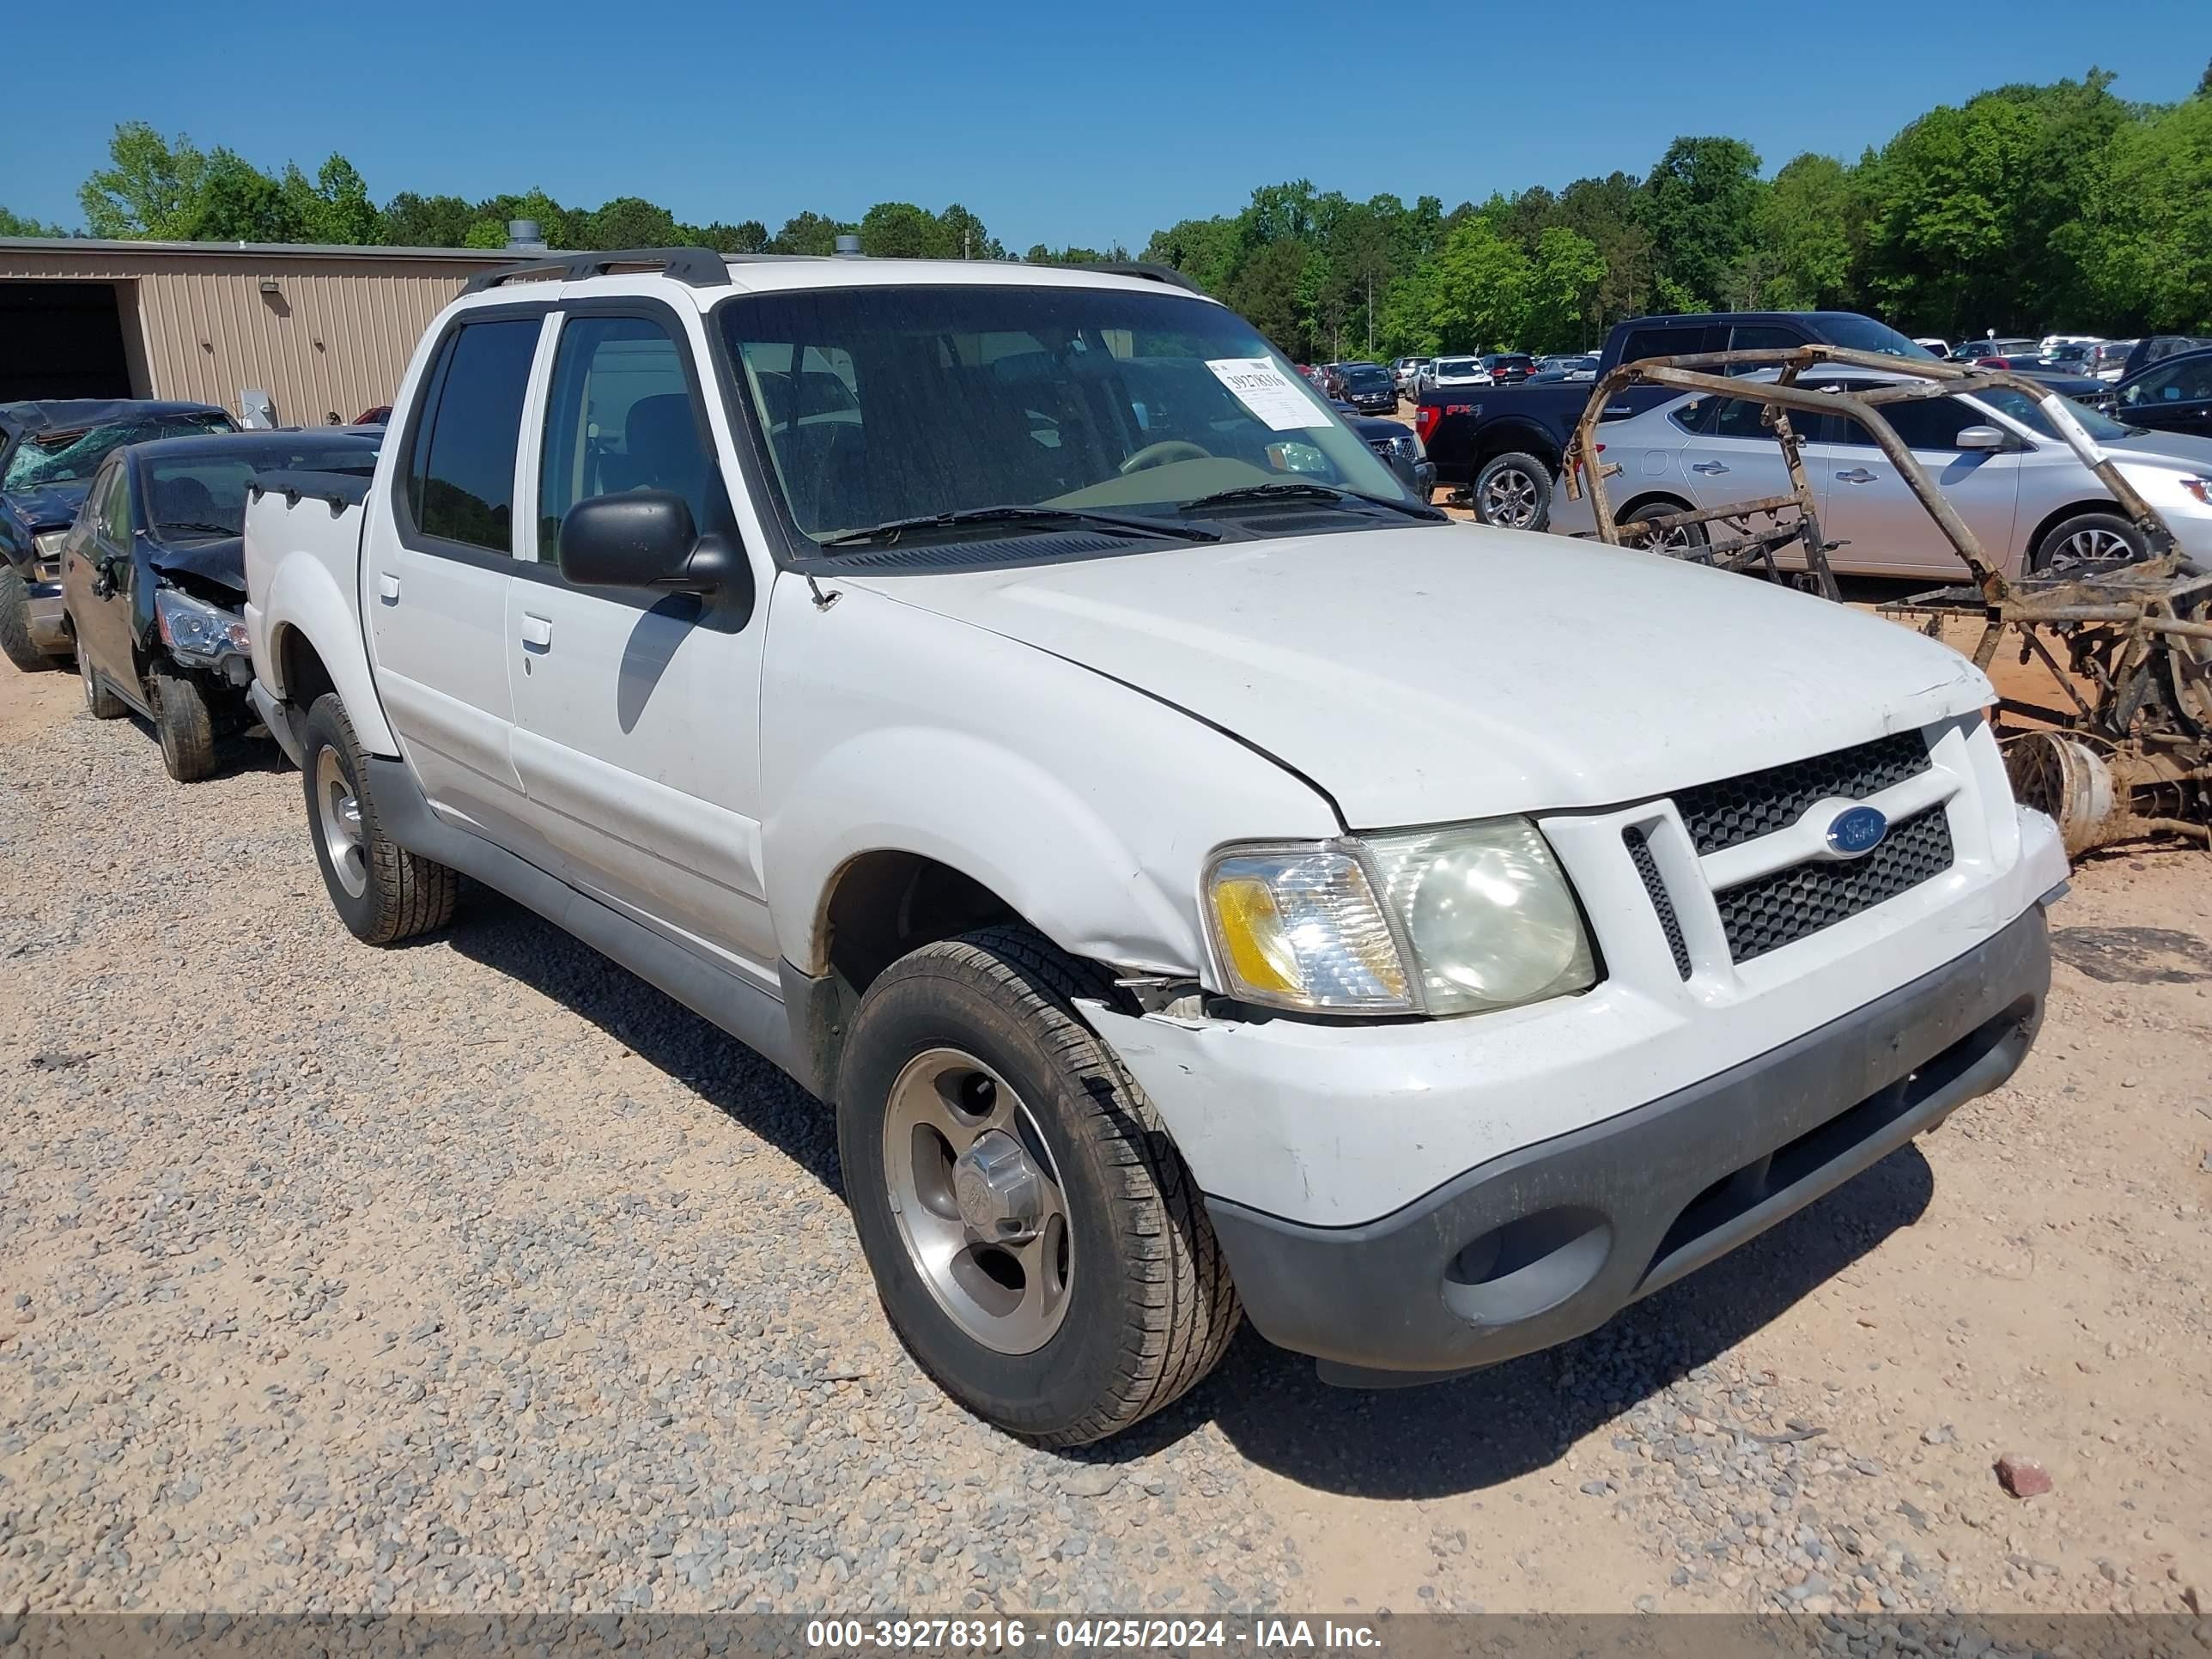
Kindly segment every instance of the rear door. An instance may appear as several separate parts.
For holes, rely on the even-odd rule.
[[[1711,508],[1793,494],[1794,487],[1775,433],[1763,422],[1764,406],[1747,399],[1702,399],[1679,458],[1682,476],[1699,508]],[[1826,513],[1822,481],[1808,459],[1806,465],[1816,508]],[[1778,562],[1792,568],[1803,567],[1802,552],[1793,544],[1777,555]],[[1818,424],[1796,415],[1792,423],[1799,432]],[[1715,532],[1714,539],[1725,539],[1725,530]]]
[[[547,307],[479,307],[461,313],[447,328],[410,405],[394,489],[374,501],[364,553],[362,601],[386,717],[433,805],[449,818],[512,846],[523,826],[522,787],[509,751],[514,711],[508,681],[507,599],[514,564],[519,449],[525,396]]]
[[[119,692],[135,704],[143,703],[144,695],[133,648],[131,591],[137,575],[132,554],[134,527],[129,467],[120,450],[108,455],[88,489],[86,502],[64,544],[62,574],[64,598],[77,628],[78,647]],[[103,568],[110,574],[106,583],[101,580]]]
[[[1850,544],[1830,555],[1832,566],[1840,571],[1957,581],[1970,574],[1949,541],[1863,425],[1836,415],[1824,422],[1824,441],[1806,447],[1806,463],[1825,488],[1824,529],[1830,539]],[[1896,404],[1883,411],[1922,468],[1969,526],[1988,557],[2006,568],[2017,514],[2023,445],[2003,451],[1960,450],[1954,439],[1967,426],[1998,424],[1986,413],[1960,398],[1942,398]]]
[[[563,578],[559,562],[560,525],[577,502],[634,489],[668,490],[684,498],[698,528],[736,537],[699,374],[699,344],[678,312],[653,300],[573,302],[565,307],[532,402],[529,547],[508,598],[504,653],[516,696],[514,750],[534,833],[552,848],[571,883],[684,944],[775,988],[776,953],[760,867],[757,692],[766,607],[742,591],[707,597],[576,586]]]

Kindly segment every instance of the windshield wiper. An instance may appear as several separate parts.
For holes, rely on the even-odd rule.
[[[1328,485],[1307,482],[1278,482],[1241,486],[1178,503],[1178,511],[1195,512],[1251,501],[1300,499],[1356,501],[1388,509],[1424,521],[1449,521],[1449,515],[1434,507],[1409,501],[1395,501]]]
[[[176,521],[159,520],[159,527],[165,530],[175,530],[203,532],[223,538],[235,537],[241,533],[240,530],[222,525],[194,521]]]
[[[1135,536],[1158,536],[1192,542],[1215,542],[1222,539],[1218,532],[1163,520],[1120,516],[1083,510],[1042,506],[1004,505],[976,507],[896,520],[822,538],[818,544],[825,548],[844,548],[895,541],[910,531],[995,524],[1056,527],[1071,525],[1085,525]]]

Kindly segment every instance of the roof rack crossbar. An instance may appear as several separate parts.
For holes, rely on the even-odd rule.
[[[574,280],[601,275],[620,266],[658,267],[661,275],[695,288],[729,286],[726,256],[709,248],[676,246],[567,253],[496,268],[471,278],[464,291],[471,293],[485,291],[522,278],[559,278]]]

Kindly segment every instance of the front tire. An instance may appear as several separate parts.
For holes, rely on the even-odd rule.
[[[888,1317],[916,1361],[962,1406],[999,1427],[1051,1447],[1082,1445],[1113,1435],[1178,1398],[1215,1367],[1241,1320],[1241,1310],[1200,1197],[1150,1101],[1073,1009],[1073,998],[1107,994],[1103,978],[1023,928],[997,927],[918,949],[884,970],[862,1000],[838,1069],[839,1152],[854,1220]]]
[[[1535,457],[1522,452],[1509,452],[1492,458],[1477,471],[1470,497],[1475,515],[1481,522],[1500,527],[1541,531],[1547,521],[1553,491],[1552,471]]]
[[[453,870],[402,848],[385,832],[368,786],[365,757],[338,696],[330,692],[314,702],[301,728],[304,792],[314,852],[331,899],[350,933],[367,944],[388,945],[438,928],[450,920],[457,902],[459,877]]]
[[[155,722],[166,770],[173,780],[182,782],[198,781],[211,775],[216,769],[214,721],[202,688],[194,679],[157,669],[153,677]]]
[[[2140,561],[2148,555],[2148,542],[2143,532],[2129,520],[2115,513],[2089,512],[2073,515],[2051,528],[2033,550],[2029,567],[2035,574],[2063,567],[2089,574]]]
[[[0,653],[22,672],[44,672],[59,666],[56,659],[37,647],[29,630],[27,587],[21,571],[0,556]]]

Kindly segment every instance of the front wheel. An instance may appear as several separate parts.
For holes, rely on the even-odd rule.
[[[338,696],[331,692],[315,701],[301,728],[304,790],[313,843],[329,896],[349,930],[367,944],[390,944],[434,929],[450,919],[458,898],[457,872],[402,847],[386,834],[367,783],[366,760]]]
[[[191,678],[157,668],[154,676],[155,722],[165,767],[173,780],[186,783],[210,776],[216,769],[214,721],[202,686]]]
[[[2148,556],[2149,542],[2141,529],[2123,515],[2107,512],[2088,512],[2072,515],[2051,529],[2031,552],[2030,567],[2035,573],[2061,568],[2083,569],[2085,574],[2140,561]]]
[[[1477,471],[1472,488],[1472,503],[1476,517],[1483,523],[1501,527],[1540,531],[1547,520],[1553,487],[1551,470],[1534,456],[1522,453],[1510,452],[1493,457]]]
[[[1112,1435],[1178,1398],[1214,1368],[1242,1315],[1201,1199],[1150,1102],[1073,1007],[1073,997],[1106,993],[1097,975],[1025,930],[1000,927],[920,948],[886,969],[861,1000],[838,1072],[840,1163],[857,1231],[888,1317],[915,1359],[964,1407],[1001,1428],[1053,1447],[1085,1444]]]

